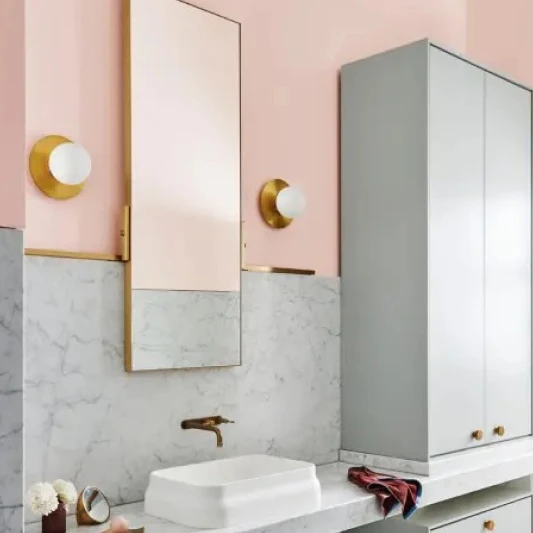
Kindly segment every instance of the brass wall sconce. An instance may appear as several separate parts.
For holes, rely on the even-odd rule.
[[[58,135],[50,135],[42,138],[36,142],[31,151],[29,158],[29,170],[34,182],[43,193],[52,198],[60,200],[70,199],[78,195],[83,189],[92,167],[90,154],[82,145],[75,143],[66,137]]]
[[[305,211],[306,203],[306,199],[303,193],[299,189],[292,187],[284,180],[277,178],[269,181],[264,185],[261,191],[259,201],[261,214],[266,223],[274,228],[279,229],[287,227],[294,219],[299,216]]]

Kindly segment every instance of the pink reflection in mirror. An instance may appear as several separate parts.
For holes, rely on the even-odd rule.
[[[131,145],[132,164],[131,233],[132,289],[240,291],[240,65],[240,25],[177,0],[131,0]]]

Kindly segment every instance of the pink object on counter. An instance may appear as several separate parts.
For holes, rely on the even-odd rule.
[[[123,516],[119,516],[112,519],[110,523],[110,530],[109,528],[110,533],[127,533],[129,530],[129,523]]]

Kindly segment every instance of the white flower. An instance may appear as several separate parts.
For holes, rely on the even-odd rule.
[[[54,481],[52,485],[56,492],[58,498],[61,503],[67,504],[71,504],[76,502],[77,498],[77,492],[75,486],[70,482],[61,479],[57,479],[59,480]]]
[[[36,483],[28,490],[28,501],[33,513],[43,516],[47,516],[57,509],[59,505],[59,503],[56,491],[51,483]]]

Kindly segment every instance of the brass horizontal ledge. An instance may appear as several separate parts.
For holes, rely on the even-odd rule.
[[[120,255],[86,252],[76,252],[61,250],[40,249],[32,248],[25,248],[25,255],[32,256],[37,256],[61,258],[91,260],[116,261],[121,262],[124,261]],[[262,273],[271,273],[305,275],[315,275],[317,271],[309,269],[301,269],[285,267],[254,265],[248,265],[242,268],[243,271]]]
[[[242,270],[245,271],[263,273],[278,273],[302,275],[315,275],[316,271],[308,269],[300,269],[284,267],[269,266],[253,265],[247,265]]]
[[[98,253],[86,252],[74,252],[62,250],[39,249],[33,248],[25,248],[25,255],[61,258],[76,259],[111,261],[123,261],[120,255]]]

